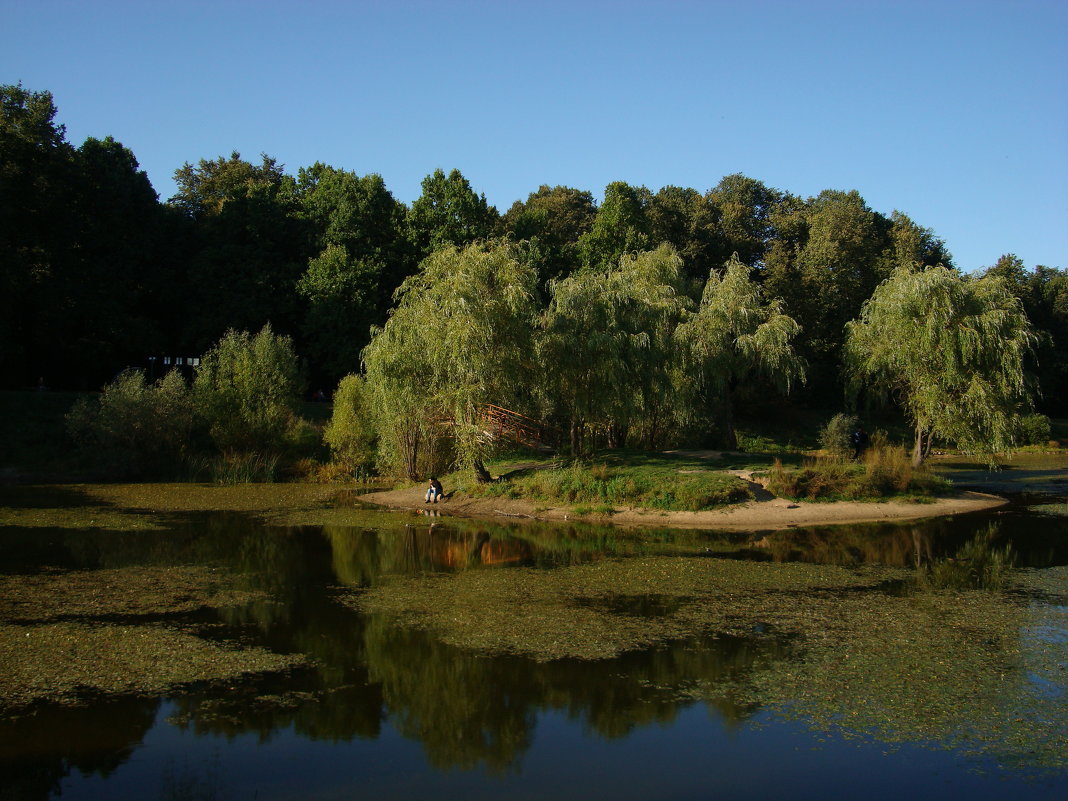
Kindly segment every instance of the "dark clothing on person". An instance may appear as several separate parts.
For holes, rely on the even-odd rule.
[[[855,431],[851,436],[851,442],[854,448],[853,459],[857,460],[867,448],[869,443],[869,436],[865,430],[862,428]]]

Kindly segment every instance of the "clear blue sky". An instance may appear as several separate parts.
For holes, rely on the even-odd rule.
[[[1028,265],[1068,266],[1068,2],[1061,0],[1002,2],[853,0],[849,2],[608,0],[466,2],[397,0],[391,2],[84,0],[0,0],[0,81],[52,92],[71,143],[112,135],[132,150],[162,199],[174,194],[173,171],[181,165],[238,151],[253,161],[263,151],[292,171],[319,161],[361,173],[380,173],[397,199],[409,203],[419,195],[421,179],[436,168],[457,168],[502,211],[543,184],[565,184],[601,194],[616,179],[657,189],[670,183],[705,190],[738,171],[802,197],[830,189],[858,190],[872,208],[887,214],[898,208],[945,239],[960,268],[973,271],[1012,251]]]

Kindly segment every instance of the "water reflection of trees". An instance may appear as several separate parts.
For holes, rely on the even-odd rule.
[[[553,567],[619,556],[672,553],[760,555],[777,562],[802,561],[841,565],[873,563],[915,568],[953,556],[977,529],[951,522],[786,531],[754,546],[745,535],[645,532],[528,525],[490,525],[473,521],[428,521],[388,528],[270,529],[242,515],[192,515],[167,536],[156,533],[77,532],[55,540],[73,562],[96,566],[195,561],[225,566],[250,588],[266,592],[267,600],[217,612],[225,626],[256,631],[256,642],[283,652],[301,651],[316,661],[316,669],[185,694],[176,700],[175,721],[198,732],[231,736],[252,731],[264,739],[289,726],[307,738],[336,741],[378,737],[386,717],[403,735],[420,740],[435,767],[513,769],[530,746],[540,712],[559,710],[601,737],[621,737],[639,727],[669,722],[686,706],[703,702],[729,726],[745,720],[767,697],[786,697],[782,692],[754,693],[746,686],[752,676],[793,677],[792,691],[808,692],[814,676],[796,669],[794,639],[757,633],[750,637],[709,637],[671,642],[606,660],[561,659],[544,663],[517,656],[490,657],[445,643],[428,631],[397,626],[381,616],[363,616],[335,602],[323,586],[375,587],[384,575],[495,569],[512,564]],[[49,716],[2,724],[0,738],[15,745],[4,752],[34,755],[19,772],[31,798],[42,797],[70,770],[105,772],[125,759],[151,725],[157,702],[130,702],[128,725],[114,722],[115,706],[106,704],[69,712],[61,724]],[[870,612],[860,607],[847,641],[854,656],[870,660],[870,671],[833,690],[841,694],[828,715],[865,708],[865,697],[894,712],[891,679],[898,681],[898,664],[885,667],[871,656],[885,651],[892,639],[857,635]],[[1018,629],[1011,619],[982,648],[943,650],[930,633],[916,657],[919,661],[973,659],[973,674],[986,681],[987,651],[1005,652],[1004,663],[1012,667],[1010,633]],[[83,748],[76,733],[58,752],[49,741],[59,726],[74,733],[83,724],[98,741],[103,730],[113,737],[106,752]],[[928,674],[921,698],[957,697],[936,685],[954,673]],[[819,669],[838,670],[834,649],[825,649]],[[999,548],[1005,531],[992,527],[985,538]],[[895,724],[905,732],[914,724],[905,719]],[[840,603],[824,597],[820,605]]]
[[[35,714],[0,721],[0,773],[3,777],[0,793],[1,797],[26,801],[44,800],[60,794],[60,782],[76,770],[85,776],[97,775],[105,778],[130,758],[154,723],[160,702],[156,699],[114,699],[102,701],[87,708],[41,707]],[[61,732],[64,745],[62,751],[56,750],[57,732]]]
[[[622,655],[619,659],[592,661],[572,659],[541,663],[524,657],[493,657],[445,644],[428,632],[394,625],[382,617],[373,617],[335,630],[332,636],[346,647],[329,649],[342,658],[342,664],[325,665],[320,651],[321,672],[300,677],[274,678],[226,691],[186,695],[176,699],[174,721],[197,732],[233,736],[254,731],[262,740],[290,727],[308,738],[334,741],[377,737],[384,718],[403,735],[419,741],[435,768],[482,768],[497,773],[515,769],[532,742],[539,713],[558,709],[604,738],[622,737],[639,727],[672,721],[682,708],[703,701],[729,725],[741,723],[756,707],[750,698],[736,696],[736,686],[753,670],[783,657],[790,649],[786,642],[766,636],[706,638],[682,641]]]

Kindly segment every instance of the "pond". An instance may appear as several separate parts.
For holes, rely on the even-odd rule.
[[[1068,798],[1068,502],[1053,473],[1037,494],[1016,483],[1016,504],[996,512],[943,520],[746,534],[496,522],[361,510],[342,495],[314,526],[233,511],[175,511],[158,516],[91,503],[75,488],[8,495],[16,523],[0,529],[0,799],[49,799],[611,798],[615,799]],[[34,517],[63,491],[73,511],[59,519]],[[982,484],[981,472],[962,464],[971,481]]]

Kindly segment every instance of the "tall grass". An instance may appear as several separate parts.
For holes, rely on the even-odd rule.
[[[230,453],[214,456],[201,455],[188,459],[188,479],[196,481],[209,481],[213,483],[232,485],[247,483],[273,483],[279,479],[281,461],[278,454],[238,453]]]
[[[903,446],[880,443],[867,450],[861,462],[852,462],[838,456],[805,459],[800,468],[787,468],[778,459],[767,475],[767,489],[775,494],[794,499],[821,500],[873,500],[891,497],[907,496],[921,498],[947,491],[952,487],[948,481],[932,474],[925,468],[915,468]]]

